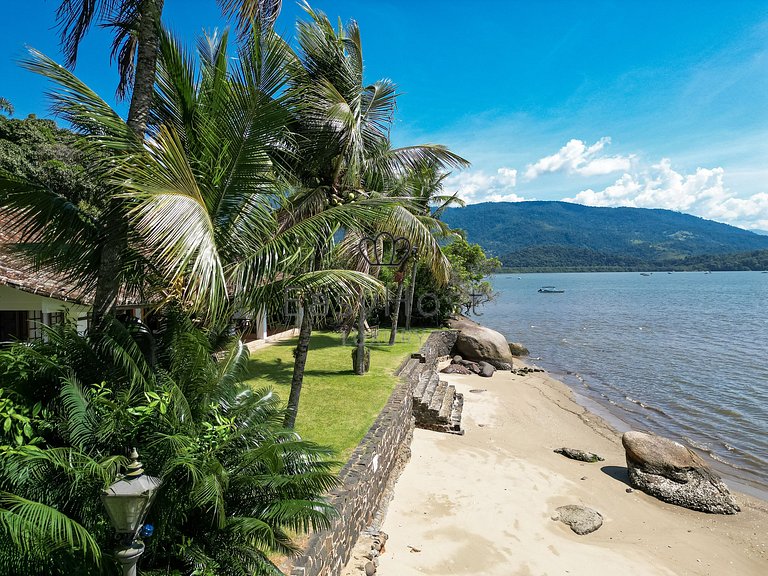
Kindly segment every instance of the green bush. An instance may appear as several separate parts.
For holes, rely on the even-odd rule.
[[[9,417],[11,427],[0,436],[5,447],[0,463],[0,572],[8,575],[117,573],[112,559],[113,533],[99,498],[100,491],[113,482],[130,446],[137,446],[147,473],[161,477],[163,482],[148,521],[156,527],[139,564],[143,574],[278,574],[266,556],[274,551],[289,554],[296,549],[290,534],[326,526],[333,512],[322,496],[336,484],[329,450],[303,440],[282,427],[283,411],[278,398],[268,389],[254,391],[242,382],[248,360],[247,350],[238,340],[222,350],[214,350],[206,333],[181,314],[171,313],[162,320],[151,355],[142,351],[134,337],[139,327],[112,322],[99,338],[80,337],[72,326],[49,331],[47,343],[17,347],[0,357],[0,374],[14,374],[0,396],[0,430]],[[85,533],[49,530],[59,514]],[[25,541],[10,537],[11,529],[29,535]],[[38,429],[34,422],[45,411],[46,423]]]

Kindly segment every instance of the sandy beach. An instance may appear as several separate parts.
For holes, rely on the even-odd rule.
[[[390,535],[376,574],[383,576],[434,575],[703,575],[763,576],[768,573],[768,503],[736,494],[742,512],[734,516],[709,515],[666,504],[636,490],[628,492],[624,454],[619,435],[612,428],[575,402],[568,387],[542,372],[521,376],[508,372],[498,372],[491,378],[457,375],[440,375],[464,394],[463,437],[416,429],[411,449],[412,457],[396,484],[381,529]],[[580,503],[601,512],[605,523],[598,531],[579,537],[566,525],[552,519],[557,506]],[[563,446],[595,452],[605,458],[605,462],[585,463],[568,459],[552,451]]]

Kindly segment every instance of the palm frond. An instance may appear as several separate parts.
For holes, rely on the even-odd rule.
[[[86,445],[94,442],[96,435],[96,424],[89,408],[90,399],[88,393],[84,390],[74,374],[70,374],[64,378],[60,396],[67,424],[69,439],[76,447],[81,449]]]
[[[69,549],[85,558],[90,557],[97,566],[101,561],[101,549],[93,536],[81,525],[52,507],[6,492],[0,492],[0,531],[5,533],[4,537],[11,541],[22,553],[40,553],[39,544],[41,539],[47,542],[49,550],[63,547]]]
[[[30,56],[20,62],[23,67],[54,82],[57,90],[47,93],[52,102],[53,111],[79,130],[113,150],[122,151],[137,149],[140,143],[122,118],[100,97],[68,70],[37,50],[29,49]]]

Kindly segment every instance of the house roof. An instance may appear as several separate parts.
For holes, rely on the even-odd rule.
[[[21,237],[18,227],[14,226],[11,217],[7,212],[0,209],[0,285],[4,285],[30,293],[37,294],[63,301],[89,305],[93,303],[93,295],[74,283],[53,272],[36,269],[18,255],[13,253],[10,249],[10,245],[19,242]]]

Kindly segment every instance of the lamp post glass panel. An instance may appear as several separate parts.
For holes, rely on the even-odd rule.
[[[123,565],[123,576],[133,576],[136,572],[136,564],[144,549],[143,543],[136,541],[136,536],[142,528],[144,520],[151,506],[161,482],[159,478],[145,475],[141,464],[138,460],[138,454],[135,448],[131,452],[131,462],[127,468],[126,474],[101,493],[101,498],[116,532],[121,536],[121,549],[117,554],[118,559]]]

